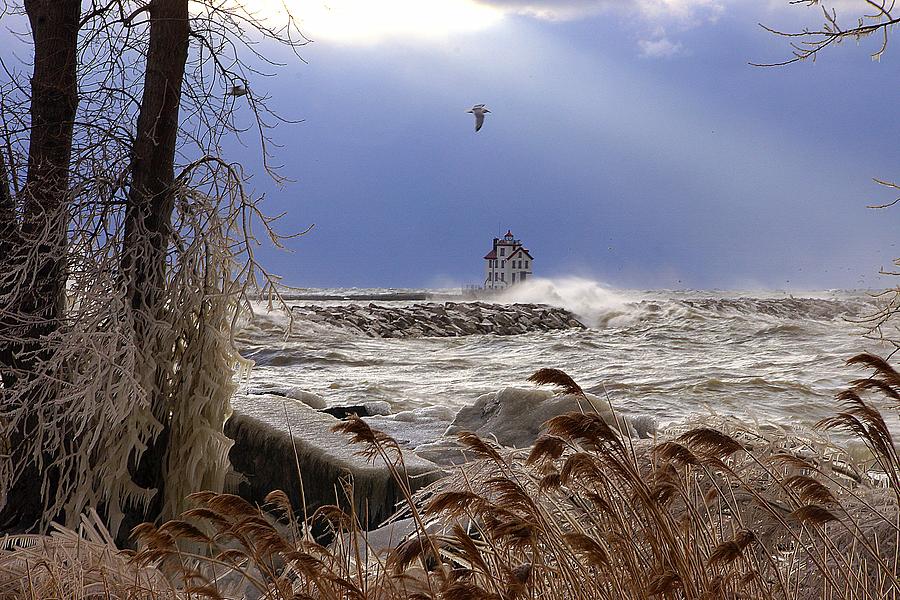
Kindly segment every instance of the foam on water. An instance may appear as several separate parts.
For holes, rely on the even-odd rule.
[[[298,319],[286,335],[289,319],[281,312],[266,312],[263,302],[256,306],[257,313],[238,337],[245,356],[258,362],[251,374],[251,387],[299,389],[321,396],[329,405],[358,404],[375,400],[389,402],[396,416],[382,419],[386,427],[402,438],[419,441],[441,429],[460,408],[471,405],[479,396],[510,386],[527,386],[526,378],[540,367],[562,368],[586,389],[602,397],[608,391],[617,409],[631,415],[646,415],[665,424],[698,413],[711,412],[808,425],[834,412],[834,394],[862,372],[844,366],[845,359],[864,350],[882,354],[884,349],[861,336],[862,328],[851,320],[874,311],[873,299],[865,293],[834,291],[794,296],[786,292],[736,293],[702,291],[617,291],[585,278],[535,279],[484,301],[493,302],[540,302],[568,309],[589,325],[590,329],[508,336],[478,335],[453,338],[373,339],[333,326]]]
[[[577,315],[589,326],[603,326],[621,324],[636,316],[632,299],[621,293],[615,292],[595,281],[576,277],[568,277],[555,279],[536,278],[509,288],[496,297],[499,303],[539,303],[566,309]]]

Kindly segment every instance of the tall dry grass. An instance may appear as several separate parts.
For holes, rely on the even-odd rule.
[[[406,500],[397,516],[410,532],[386,551],[360,525],[366,519],[331,505],[311,515],[296,515],[285,494],[273,491],[263,509],[228,494],[201,493],[190,496],[196,507],[159,526],[143,524],[134,531],[141,548],[126,565],[135,572],[164,574],[176,597],[304,599],[606,599],[680,598],[689,599],[879,599],[900,597],[897,548],[900,537],[900,459],[881,411],[900,407],[900,374],[875,355],[859,355],[849,362],[867,367],[872,376],[854,381],[839,397],[840,412],[818,424],[822,432],[840,435],[838,444],[821,437],[746,427],[730,419],[704,424],[655,440],[633,440],[593,412],[564,414],[546,422],[545,432],[528,452],[503,449],[468,433],[458,440],[473,459],[440,481],[414,495],[406,487],[402,458],[396,443],[355,417],[338,425],[369,455],[385,458],[404,490]],[[581,388],[561,371],[541,370],[532,380],[577,393]],[[11,539],[0,559],[0,570],[22,552]],[[325,523],[334,541],[327,545],[312,536],[313,526]],[[54,597],[84,597],[88,594],[63,593]],[[854,440],[865,452],[847,450]],[[148,592],[134,587],[134,598]],[[35,597],[23,586],[21,596]]]

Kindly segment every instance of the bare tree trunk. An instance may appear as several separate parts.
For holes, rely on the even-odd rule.
[[[2,148],[0,148],[0,245],[8,242],[12,231],[16,228],[15,213],[15,205],[10,190],[8,169],[6,168],[5,156]],[[7,254],[0,254],[1,257]]]
[[[25,309],[43,319],[38,328],[39,335],[55,328],[64,308],[65,265],[67,210],[74,120],[78,102],[76,76],[77,46],[81,5],[80,0],[26,0],[25,6],[31,25],[35,44],[34,73],[31,82],[31,129],[28,166],[24,198],[23,241],[29,250],[38,252],[41,257],[33,297]]]
[[[0,269],[0,273],[7,273],[9,269],[9,262],[12,250],[16,246],[14,237],[18,232],[18,227],[15,201],[10,191],[9,173],[6,164],[5,154],[2,147],[0,147]],[[0,295],[4,290],[3,285],[4,277],[0,274]],[[0,359],[0,365],[2,365],[2,359]]]
[[[15,201],[10,192],[8,171],[3,151],[0,148],[0,307],[5,306],[9,307],[14,286],[12,279],[12,262],[15,258],[14,249],[18,246],[17,241],[19,230],[15,208]],[[11,345],[8,340],[0,339],[0,383],[5,391],[0,391],[0,398],[11,389],[15,382],[15,378],[11,370],[13,355]],[[11,314],[7,311],[0,311],[0,328],[6,330],[14,325],[10,319]]]
[[[158,308],[160,294],[163,287],[166,250],[171,237],[171,218],[173,207],[174,160],[178,130],[181,93],[188,48],[189,26],[187,0],[155,0],[151,6],[150,39],[142,101],[132,159],[132,182],[126,211],[123,267],[127,278],[129,295],[134,309],[152,312]]]
[[[74,121],[78,102],[76,77],[77,43],[81,5],[80,0],[26,0],[25,7],[31,26],[34,45],[34,69],[31,81],[31,125],[27,177],[23,195],[24,213],[21,229],[16,224],[14,199],[10,196],[5,161],[0,160],[0,239],[9,251],[1,254],[12,263],[4,264],[3,277],[22,276],[21,269],[12,268],[29,256],[37,259],[28,266],[35,271],[29,287],[17,294],[15,305],[6,307],[19,315],[21,322],[8,325],[26,329],[25,336],[35,342],[55,328],[63,312],[68,192]]]
[[[64,312],[69,184],[74,122],[77,108],[77,50],[81,0],[25,0],[24,6],[31,26],[34,45],[34,68],[31,83],[30,138],[27,176],[22,196],[23,212],[21,227],[16,226],[14,200],[10,197],[5,175],[0,193],[0,224],[4,239],[11,249],[6,255],[11,262],[4,261],[0,289],[7,301],[1,325],[16,343],[5,342],[0,349],[0,370],[4,371],[4,394],[35,371],[48,353],[44,339],[58,328]],[[27,465],[24,474],[8,493],[3,518],[14,520],[19,528],[30,528],[41,515],[40,478],[30,456],[16,456],[12,458]],[[25,439],[36,425],[34,419],[26,419],[20,429],[12,434],[12,449],[20,448],[16,438]]]
[[[165,274],[166,256],[171,237],[171,222],[174,203],[174,164],[179,121],[179,108],[190,35],[188,0],[154,0],[150,10],[150,37],[142,101],[132,159],[132,180],[125,216],[122,267],[126,280],[129,299],[134,309],[137,340],[152,372],[142,374],[143,380],[156,383],[156,389],[161,391],[164,374],[156,372],[154,356],[171,350],[159,347],[153,336],[152,322],[160,315],[165,294]],[[135,482],[144,487],[157,489],[156,502],[151,512],[156,513],[163,496],[163,464],[168,438],[167,423],[169,412],[164,393],[153,399],[153,413],[164,426],[164,430],[153,445],[145,452],[135,474]]]

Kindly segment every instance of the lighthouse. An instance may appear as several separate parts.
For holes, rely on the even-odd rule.
[[[509,229],[503,238],[494,238],[491,251],[484,258],[485,262],[485,270],[484,289],[504,289],[515,284],[523,282],[532,277],[532,267],[533,259],[529,252]]]

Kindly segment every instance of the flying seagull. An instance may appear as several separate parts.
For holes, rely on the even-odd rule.
[[[466,112],[475,114],[476,123],[475,130],[476,132],[480,130],[483,124],[485,116],[485,113],[490,113],[491,111],[486,108],[484,104],[477,104],[473,106],[474,107]]]

